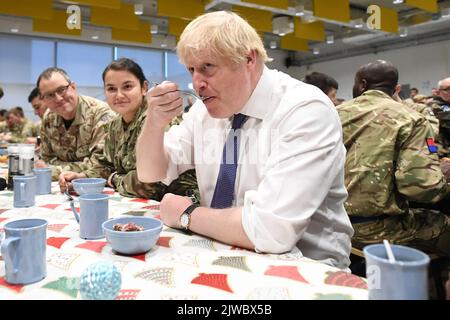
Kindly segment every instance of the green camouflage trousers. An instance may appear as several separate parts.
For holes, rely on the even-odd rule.
[[[369,244],[380,243],[385,239],[389,240],[391,243],[413,247],[428,253],[434,253],[443,256],[450,257],[450,221],[449,217],[438,211],[429,209],[418,209],[414,208],[409,210],[408,214],[400,216],[394,216],[378,221],[363,223],[355,223],[353,226],[355,233],[352,239],[352,245],[360,249]]]
[[[194,195],[199,201],[200,197],[197,182],[195,170],[194,169],[184,172],[168,186],[160,182],[154,183],[141,183],[132,185],[128,184],[122,184],[122,188],[118,188],[119,193],[124,196],[134,197],[138,197],[160,201],[166,193],[172,193],[177,195],[186,196]],[[129,186],[130,190],[126,190],[124,186]]]

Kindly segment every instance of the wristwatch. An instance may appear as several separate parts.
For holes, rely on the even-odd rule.
[[[187,207],[181,215],[179,220],[180,222],[181,227],[185,229],[185,230],[189,230],[190,220],[190,216],[193,211],[200,206],[197,204],[191,204],[191,205]]]

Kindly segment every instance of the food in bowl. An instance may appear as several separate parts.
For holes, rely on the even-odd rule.
[[[102,178],[80,178],[72,180],[72,184],[74,189],[78,194],[79,195],[97,193],[102,193],[106,183],[106,179]]]
[[[137,231],[142,231],[144,230],[143,226],[138,225],[134,223],[130,222],[131,223],[123,224],[119,224],[121,223],[116,224],[113,226],[113,230],[118,231],[126,232]]]
[[[105,221],[102,225],[106,239],[114,251],[121,254],[130,255],[134,255],[144,253],[150,250],[156,243],[162,230],[163,224],[161,220],[155,218],[144,216],[122,216]],[[114,226],[119,224],[121,225],[132,224],[143,227],[143,231],[126,231],[128,232],[114,230]]]

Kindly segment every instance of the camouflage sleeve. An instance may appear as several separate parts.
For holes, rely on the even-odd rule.
[[[37,135],[35,133],[34,128],[34,124],[31,122],[27,122],[24,127],[21,134],[24,139],[28,137],[36,137]]]
[[[200,203],[200,195],[197,182],[195,169],[191,169],[184,172],[175,180],[171,182],[171,183],[167,188],[166,193],[171,193],[183,196],[187,196],[192,195],[197,199],[198,203]]]
[[[106,179],[116,170],[114,166],[113,158],[115,154],[114,146],[111,135],[112,133],[110,129],[110,122],[109,122],[102,127],[105,132],[105,137],[103,149],[103,153],[94,153],[88,166],[87,170],[84,171],[87,177],[102,177]]]
[[[106,108],[102,108],[97,117],[96,114],[96,123],[93,130],[89,147],[90,153],[90,157],[85,159],[82,163],[79,163],[81,171],[83,171],[95,166],[95,159],[101,158],[103,154],[104,145],[106,136],[108,131],[108,122],[113,118],[114,114],[111,109],[107,106]]]
[[[151,183],[143,183],[138,180],[136,170],[132,170],[125,174],[115,174],[112,181],[117,190],[121,195],[126,196],[137,197],[156,200],[157,201],[161,201],[163,196],[166,192],[167,186],[161,182]]]
[[[399,133],[401,136],[402,144],[399,151],[398,160],[395,174],[397,187],[400,193],[407,197],[408,200],[425,203],[433,203],[438,201],[445,197],[447,193],[447,188],[446,181],[441,171],[437,154],[430,151],[427,144],[427,138],[433,138],[433,133],[425,118],[421,117],[409,127],[404,127]]]
[[[448,106],[444,106],[442,107],[437,104],[432,104],[432,109],[434,114],[439,121],[440,125],[440,126],[448,128],[450,128],[450,111],[448,108]]]

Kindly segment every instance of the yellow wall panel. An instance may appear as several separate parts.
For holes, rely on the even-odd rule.
[[[83,5],[87,5],[95,7],[107,8],[112,9],[120,9],[121,7],[121,1],[119,0],[71,0],[71,3]]]
[[[432,14],[430,13],[421,13],[419,14],[418,14],[408,17],[403,23],[407,25],[412,25],[424,23],[430,21],[432,18]]]
[[[388,8],[382,7],[381,8],[381,30],[388,32],[397,33],[398,31],[398,15],[396,11],[396,10]]]
[[[288,0],[247,0],[244,2],[253,3],[259,5],[287,10],[288,10],[289,2]]]
[[[313,11],[315,16],[327,19],[345,22],[350,22],[350,7],[349,0],[313,0]]]
[[[150,24],[145,22],[139,22],[139,31],[133,31],[115,28],[112,28],[111,39],[121,41],[138,42],[150,44],[152,41],[152,36],[150,32]]]
[[[93,7],[91,9],[91,23],[96,25],[105,26],[110,26],[118,29],[133,30],[139,30],[139,19],[134,13],[134,6],[132,5],[123,4],[120,10],[116,10],[103,8]]]
[[[289,50],[298,51],[309,51],[309,48],[308,43],[306,40],[297,38],[293,36],[284,36],[280,38],[280,48]]]
[[[407,5],[422,9],[433,13],[437,13],[438,11],[438,9],[437,0],[406,0],[406,3]]]
[[[42,0],[38,1],[34,0],[14,0],[16,1],[8,0],[0,0],[0,14],[6,14],[10,15],[30,17],[42,19],[52,19],[53,10],[52,7],[52,0]]]
[[[204,13],[204,5],[202,0],[185,0],[181,1],[177,0],[158,0],[157,7],[157,14],[160,16],[165,16],[179,18],[183,18],[193,20],[198,16]]]
[[[245,7],[239,6],[232,6],[232,10],[248,21],[250,25],[252,25],[256,30],[264,32],[272,32],[272,13],[268,11],[260,10],[252,8]]]
[[[72,29],[67,28],[67,24],[66,23],[69,16],[66,11],[62,11],[54,10],[53,13],[53,17],[51,20],[45,19],[41,19],[33,18],[33,31],[36,32],[54,33],[68,35],[81,36],[81,29]]]
[[[168,32],[173,35],[178,36],[180,36],[184,29],[189,23],[191,21],[182,19],[170,17],[168,19]]]
[[[325,24],[321,21],[317,21],[310,23],[305,23],[299,18],[294,18],[294,36],[298,38],[317,41],[325,41]]]

